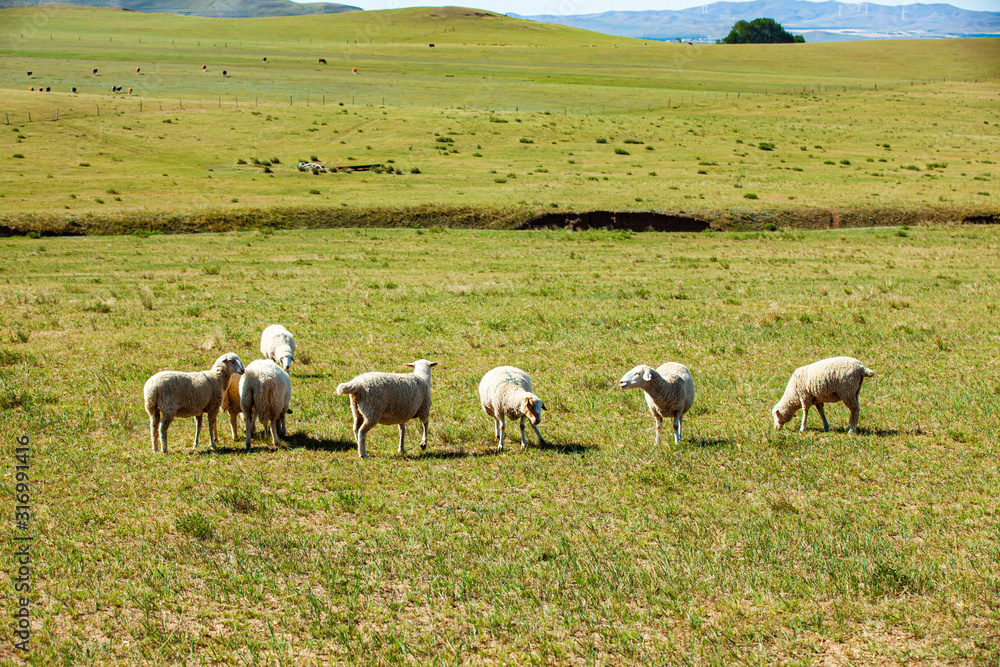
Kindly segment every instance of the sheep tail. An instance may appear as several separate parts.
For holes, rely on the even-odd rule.
[[[337,395],[350,394],[355,394],[361,392],[361,386],[354,383],[354,381],[350,381],[348,382],[342,383],[337,386],[336,391]]]
[[[875,375],[874,371],[865,367],[864,366],[862,373],[863,377],[871,377]]]

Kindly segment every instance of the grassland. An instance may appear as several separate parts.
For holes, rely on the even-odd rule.
[[[605,663],[610,664],[994,664],[999,658],[1000,541],[997,504],[1000,377],[996,356],[1000,232],[994,227],[684,234],[366,230],[0,240],[0,452],[12,462],[15,435],[31,435],[35,554],[31,664]],[[189,453],[191,419],[174,423],[170,455],[153,455],[139,393],[146,377],[163,368],[202,369],[225,350],[253,359],[260,329],[278,319],[299,340],[288,450],[258,439],[246,454],[222,433],[222,451]],[[398,457],[391,427],[374,430],[364,463],[352,450],[347,402],[333,392],[337,383],[363,370],[396,368],[418,356],[436,360],[430,448]],[[878,373],[862,390],[861,434],[846,435],[846,410],[831,406],[832,432],[771,431],[767,413],[795,365],[833,354],[856,355]],[[493,453],[491,425],[477,406],[476,384],[484,371],[503,362],[525,367],[551,410],[541,428],[551,447]],[[618,390],[616,380],[636,363],[681,360],[693,370],[699,394],[681,446],[653,448],[652,422],[638,393]],[[5,464],[5,502],[12,506],[12,464]],[[0,586],[4,611],[12,608],[12,581]],[[16,660],[5,636],[0,659]]]
[[[368,217],[392,225],[392,210],[438,207],[443,223],[452,220],[446,209],[486,211],[499,225],[548,210],[615,209],[690,213],[726,224],[847,219],[871,225],[915,212],[939,220],[998,211],[993,165],[1000,150],[997,107],[1000,40],[949,40],[730,47],[644,42],[455,9],[352,13],[328,16],[227,20],[145,15],[92,8],[40,7],[1,12],[10,28],[0,46],[1,121],[0,132],[0,219],[20,229],[66,229],[67,222],[92,230],[170,227],[163,216],[188,216],[187,228],[213,228],[212,215],[235,228],[268,215],[280,221],[315,217],[337,225]],[[392,167],[392,175],[299,173],[294,165],[313,156],[331,165],[378,163]],[[112,84],[134,89],[133,96],[110,94]],[[28,92],[28,86],[49,86],[55,93]]]

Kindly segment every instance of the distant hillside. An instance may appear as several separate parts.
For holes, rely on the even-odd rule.
[[[914,4],[903,6],[888,6],[869,3],[848,4],[834,1],[814,2],[799,0],[755,0],[748,2],[720,2],[678,11],[619,11],[569,16],[541,15],[521,18],[576,27],[612,35],[660,40],[678,39],[707,41],[723,38],[737,21],[765,17],[774,19],[790,32],[804,35],[807,41],[835,41],[855,39],[972,37],[1000,37],[1000,13],[964,10],[947,4]]]
[[[0,0],[0,9],[41,5],[78,5],[121,9],[149,13],[169,13],[203,17],[226,18],[270,17],[336,13],[362,11],[360,7],[326,2],[298,3],[287,0]]]

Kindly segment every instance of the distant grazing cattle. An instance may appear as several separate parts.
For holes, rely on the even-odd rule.
[[[228,76],[227,71],[228,70],[223,70],[222,74],[224,77]]]
[[[266,63],[267,61],[267,57],[263,57],[263,62]]]
[[[429,48],[435,48],[435,44],[433,43],[429,43]]]
[[[45,92],[50,92],[51,90],[51,88],[50,87],[46,87],[45,90]]]
[[[98,69],[96,68],[95,67],[92,71],[92,75],[96,76],[98,73]]]
[[[130,86],[128,89],[128,93],[130,96],[133,92],[133,90]]]
[[[353,66],[352,71],[354,74],[358,74],[358,70],[355,66],[354,68]]]
[[[140,69],[138,66],[136,69],[136,73],[138,74],[140,73]]]
[[[327,62],[325,58],[319,58],[318,61],[319,64],[327,64]]]
[[[71,90],[72,93],[76,93],[77,92],[77,88],[76,87],[72,87]]]
[[[31,77],[33,73],[33,71],[27,71],[27,76]]]
[[[202,66],[202,72],[207,71],[207,66],[205,65]]]
[[[33,86],[31,86],[30,88],[29,86],[29,91],[33,91],[32,92],[35,90]]]

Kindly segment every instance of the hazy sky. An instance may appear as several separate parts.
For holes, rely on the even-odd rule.
[[[712,0],[701,1],[697,0],[478,0],[443,2],[434,2],[415,0],[337,0],[343,4],[350,4],[368,10],[408,7],[456,5],[490,10],[501,13],[515,13],[523,15],[552,14],[567,15],[592,13],[616,10],[621,11],[680,9],[711,4]],[[972,10],[1000,12],[1000,0],[943,0],[948,4]],[[913,0],[880,0],[877,4],[890,5],[900,5],[913,4]],[[929,3],[936,0],[924,0]]]

